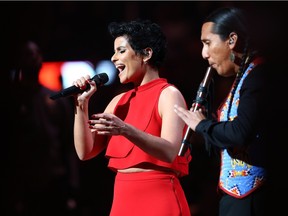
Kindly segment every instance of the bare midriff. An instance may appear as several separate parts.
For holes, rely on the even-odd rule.
[[[124,169],[118,169],[118,172],[125,173],[134,173],[141,172],[158,171],[172,173],[176,173],[177,176],[177,172],[174,170],[168,169],[170,168],[163,167],[152,165],[145,165],[147,166],[136,167],[132,167]]]

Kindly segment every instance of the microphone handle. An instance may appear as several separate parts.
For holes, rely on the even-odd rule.
[[[212,68],[209,66],[201,83],[198,89],[196,98],[194,106],[192,111],[194,112],[198,110],[204,103],[206,100],[208,93],[210,83],[212,78],[213,72]],[[189,141],[192,136],[193,130],[189,127],[188,127],[185,134],[184,138],[183,138],[181,146],[179,151],[178,156],[184,156],[188,148],[191,144]]]
[[[86,88],[85,89],[81,89],[75,86],[71,86],[62,90],[58,93],[58,97],[64,97],[69,96],[73,94],[76,94],[81,93],[85,91],[90,89],[90,85],[88,84],[86,84]],[[51,99],[56,99],[52,97],[51,97]]]
[[[90,89],[90,85],[88,84],[86,84],[86,88],[85,89],[81,89],[73,85],[54,94],[50,96],[51,97],[49,98],[54,100],[62,97],[66,97],[71,95],[81,93]],[[98,87],[104,85],[107,81],[108,83],[109,78],[107,74],[105,73],[100,73],[102,74],[98,74],[91,78],[90,81],[94,80],[97,86]]]

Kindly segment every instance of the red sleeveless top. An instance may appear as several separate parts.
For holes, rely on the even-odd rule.
[[[139,129],[153,135],[160,137],[162,122],[162,120],[158,112],[158,103],[160,95],[163,89],[171,85],[164,78],[160,78],[128,91],[121,98],[115,108],[114,113],[117,116],[127,123],[133,125]],[[173,162],[174,163],[168,163],[160,160],[148,154],[123,136],[112,136],[108,144],[106,152],[106,156],[109,160],[108,167],[113,170],[123,169],[137,166],[137,165],[150,163],[159,166],[172,169],[180,173],[179,175],[182,176],[187,175],[189,171],[188,165],[192,158],[190,153],[188,150],[185,156],[177,156]],[[183,135],[186,128],[185,126],[183,130]]]

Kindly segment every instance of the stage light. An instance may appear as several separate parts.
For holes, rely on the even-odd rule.
[[[92,77],[97,74],[101,73],[105,73],[109,76],[109,81],[104,85],[109,85],[116,81],[117,75],[117,71],[113,63],[109,60],[101,60],[96,64],[96,68],[90,61],[72,61],[50,62],[43,62],[42,67],[39,74],[39,82],[43,85],[52,90],[58,91],[62,89],[70,87],[73,83],[73,81],[81,76],[89,75]]]
[[[68,62],[64,62],[61,67],[61,72],[63,88],[71,87],[70,86],[74,83],[72,82],[81,76],[90,75],[90,77],[92,77],[96,74],[94,70],[93,65],[91,62],[87,61],[66,61]]]
[[[99,62],[96,66],[95,73],[96,71],[96,74],[102,73],[106,73],[108,75],[109,79],[109,81],[104,85],[109,85],[115,82],[117,75],[117,71],[115,65],[109,60],[101,60],[103,61],[99,61]]]

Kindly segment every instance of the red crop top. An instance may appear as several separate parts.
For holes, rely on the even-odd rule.
[[[128,91],[121,98],[115,108],[114,114],[126,122],[148,133],[156,136],[160,136],[161,130],[162,120],[158,112],[158,103],[160,95],[163,89],[171,85],[164,78],[160,78]],[[136,166],[143,163],[151,163],[161,167],[170,168],[180,173],[180,176],[188,175],[189,170],[188,165],[192,158],[189,149],[185,156],[177,156],[172,164],[160,160],[148,154],[124,137],[122,136],[112,136],[108,144],[106,152],[106,156],[109,160],[108,167],[113,170],[123,169]]]

